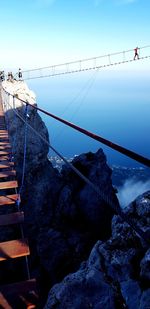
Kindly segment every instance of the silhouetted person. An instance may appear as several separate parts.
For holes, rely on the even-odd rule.
[[[0,80],[3,81],[5,80],[5,76],[4,71],[0,71]]]
[[[134,50],[135,54],[134,57],[134,61],[136,58],[139,59],[139,55],[138,52],[139,48],[137,46]]]
[[[12,72],[8,72],[8,79],[6,80],[13,81],[14,78]]]
[[[21,68],[19,68],[18,77],[20,79],[22,79],[22,75]]]

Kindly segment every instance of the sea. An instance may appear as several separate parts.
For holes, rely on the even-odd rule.
[[[29,88],[35,92],[38,106],[58,116],[105,138],[115,143],[134,151],[143,156],[150,158],[150,99],[150,75],[148,70],[143,71],[133,70],[100,70],[86,72],[76,73],[60,76],[30,80],[27,81]],[[110,166],[141,167],[141,164],[119,153],[73,129],[66,126],[46,115],[40,114],[48,129],[50,138],[51,145],[60,153],[67,158],[73,157],[82,153],[90,152],[95,152],[102,147],[107,158],[107,162]],[[50,149],[50,155],[53,156],[52,152]]]

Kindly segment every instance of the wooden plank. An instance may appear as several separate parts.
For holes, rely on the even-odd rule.
[[[5,178],[11,176],[16,176],[16,171],[14,170],[9,170],[11,171],[6,171],[0,172],[0,178]]]
[[[10,309],[15,308],[15,305],[19,302],[17,301],[21,299],[23,300],[22,307],[20,303],[20,307],[17,306],[17,308],[23,308],[30,309],[37,308],[38,302],[38,295],[36,283],[36,279],[29,279],[31,280],[23,281],[19,282],[5,285],[0,287],[0,308]],[[32,295],[32,301],[27,302],[26,299],[28,298],[28,294],[31,298]],[[9,306],[6,305],[9,304]]]
[[[0,162],[3,161],[9,161],[10,160],[10,156],[0,156]]]
[[[6,161],[0,161],[0,169],[7,168],[14,166],[14,162]]]
[[[21,239],[19,240],[13,240],[0,243],[0,261],[11,259],[12,259],[29,255],[30,254],[27,239]]]
[[[6,130],[3,129],[2,131],[0,128],[0,133],[8,133],[8,130],[4,129]]]
[[[17,224],[23,223],[24,219],[24,212],[16,212],[14,213],[7,214],[3,215],[0,215],[0,226],[4,226],[8,225]]]
[[[5,309],[5,308],[9,309],[13,309],[13,308],[8,302],[5,296],[3,296],[3,295],[0,291],[0,308]]]
[[[8,142],[4,142],[0,141],[0,146],[7,146],[11,147],[11,144]]]
[[[5,205],[15,204],[17,200],[20,200],[20,196],[18,194],[15,194],[11,195],[1,195],[0,198],[0,206]]]
[[[0,156],[6,155],[10,155],[11,153],[11,151],[7,150],[9,151],[1,151],[0,149]]]
[[[4,146],[6,145],[2,146],[0,146],[0,150],[3,151],[7,150],[6,151],[8,150],[8,152],[11,148],[11,146],[9,145]]]
[[[6,189],[17,188],[18,186],[18,182],[16,181],[8,181],[4,182],[0,182],[0,190]]]

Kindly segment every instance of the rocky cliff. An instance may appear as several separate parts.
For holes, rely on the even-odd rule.
[[[25,214],[25,232],[29,239],[31,251],[31,272],[37,276],[41,298],[41,309],[46,301],[47,294],[50,288],[56,283],[60,281],[69,273],[76,271],[79,267],[81,262],[87,259],[90,252],[93,246],[97,240],[107,240],[111,234],[111,223],[113,212],[107,204],[94,193],[92,189],[75,174],[70,167],[64,165],[60,173],[55,169],[47,158],[48,150],[48,146],[32,131],[28,127],[27,132],[27,146],[24,184],[21,193],[21,206]],[[106,162],[106,157],[101,148],[95,154],[90,152],[76,157],[71,163],[76,167],[95,184],[98,185],[109,198],[109,199],[118,202],[111,181],[111,171]],[[17,111],[24,118],[25,106],[16,98],[14,103],[11,96],[5,96],[7,102],[6,107],[6,117],[8,121],[8,127],[13,150],[19,184],[21,183],[24,149],[24,139],[25,125],[19,117],[14,115],[14,112],[9,104],[14,105]],[[2,84],[7,91],[33,104],[36,104],[34,95],[23,81],[7,81]],[[40,116],[34,108],[30,107],[28,110],[28,123],[49,142],[48,131]]]
[[[115,215],[108,205],[94,193],[92,189],[77,176],[68,165],[64,165],[60,173],[54,168],[47,158],[48,146],[32,131],[28,127],[27,132],[27,148],[24,185],[21,194],[21,206],[25,213],[25,233],[29,239],[31,252],[31,276],[36,274],[40,295],[39,308],[49,309],[53,308],[64,309],[85,309],[89,308],[100,309],[106,308],[111,309],[127,308],[132,309],[150,309],[150,249],[131,229],[119,216]],[[103,152],[101,148],[95,153],[86,153],[75,158],[71,163],[95,184],[99,186],[110,199],[117,203],[117,199],[111,181],[111,170],[108,166]],[[25,125],[19,117],[15,115],[9,104],[12,104],[24,119],[25,113],[25,106],[17,99],[13,101],[11,96],[4,96],[7,102],[5,106],[10,136],[19,184],[21,184],[24,149],[24,139]],[[139,197],[125,209],[125,213],[135,221],[146,234],[150,237],[150,191]],[[36,104],[34,93],[30,91],[23,81],[8,81],[3,83],[4,88],[9,92],[31,103]],[[49,137],[47,129],[41,118],[35,109],[31,107],[28,110],[28,123],[49,142]],[[47,299],[49,289],[49,295]]]
[[[119,309],[123,308],[130,309],[146,309],[150,308],[150,247],[142,242],[126,223],[122,221],[120,217],[115,215],[112,221],[112,235],[109,240],[104,242],[99,240],[95,245],[92,250],[88,260],[81,264],[81,266],[77,272],[70,274],[60,283],[55,285],[50,291],[47,303],[44,308],[45,309],[55,308],[62,309],[89,309],[87,308],[101,309],[105,308],[110,309]],[[150,236],[150,191],[149,191],[140,196],[127,207],[125,209],[125,213],[134,219],[146,234]]]

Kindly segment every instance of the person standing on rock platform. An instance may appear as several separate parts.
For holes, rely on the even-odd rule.
[[[5,80],[5,76],[4,71],[0,71],[0,80],[3,81]]]
[[[21,68],[19,68],[18,76],[19,80],[22,79],[22,75]]]
[[[12,72],[8,72],[8,76],[7,80],[13,82],[14,78]]]

